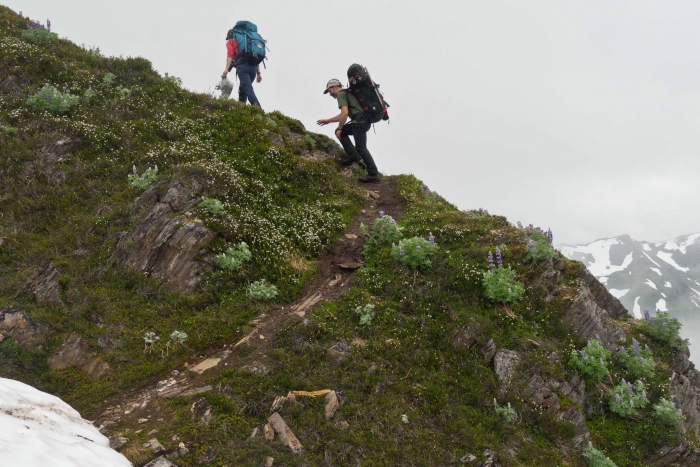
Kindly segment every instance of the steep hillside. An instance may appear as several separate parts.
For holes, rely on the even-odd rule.
[[[182,90],[176,78],[158,76],[145,59],[102,57],[38,28],[27,29],[27,20],[0,6],[0,326],[0,376],[19,380],[63,398],[91,420],[133,464],[197,466],[464,465],[482,466],[603,465],[586,459],[609,456],[618,466],[697,465],[699,377],[671,319],[635,320],[581,264],[558,255],[538,228],[516,228],[504,218],[480,210],[460,211],[409,175],[386,177],[368,192],[354,183],[360,167],[340,170],[338,145],[285,116]]]
[[[668,311],[685,324],[684,335],[694,341],[700,331],[700,234],[689,234],[667,242],[653,243],[633,240],[627,235],[598,240],[587,245],[563,245],[558,249],[569,258],[583,262],[591,272],[637,318],[641,318],[644,309]]]

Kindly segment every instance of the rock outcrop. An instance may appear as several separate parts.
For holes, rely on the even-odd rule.
[[[629,314],[627,310],[617,298],[610,294],[603,284],[598,281],[588,270],[585,265],[581,264],[578,273],[578,277],[589,290],[599,308],[604,309],[609,317],[616,319],[621,318]]]
[[[48,330],[43,326],[33,324],[19,309],[8,306],[0,310],[0,342],[7,338],[11,338],[24,347],[30,349],[35,349],[43,343],[45,334]]]
[[[700,390],[696,384],[692,384],[691,380],[686,376],[681,374],[674,374],[671,383],[671,390],[670,388],[671,399],[681,411],[685,418],[683,425],[687,430],[695,432],[696,435],[700,434],[700,414],[698,410],[698,394]],[[688,376],[695,379],[700,379],[697,374],[697,370],[691,370],[692,374]]]
[[[80,140],[74,137],[63,135],[58,140],[45,143],[39,150],[33,162],[27,162],[23,168],[22,174],[26,177],[35,175],[37,171],[42,174],[52,183],[59,183],[65,180],[66,176],[64,172],[56,170],[56,166],[60,163],[68,159],[71,155],[80,145]]]
[[[66,340],[49,359],[49,364],[52,369],[61,369],[76,365],[84,371],[94,378],[99,378],[108,374],[110,370],[109,365],[98,356],[90,352],[87,343],[76,333],[72,333]]]
[[[600,339],[604,346],[608,347],[619,341],[626,339],[626,334],[622,329],[611,322],[611,317],[607,310],[600,307],[599,303],[594,295],[587,286],[583,286],[579,290],[573,302],[566,311],[564,318],[565,322],[570,325],[571,329],[582,337],[588,339]],[[607,303],[604,299],[601,303]]]
[[[194,292],[201,279],[203,264],[194,260],[199,251],[215,237],[215,233],[206,228],[203,223],[189,212],[199,200],[191,195],[189,190],[182,182],[174,181],[169,186],[164,196],[160,197],[150,212],[142,222],[120,240],[113,256],[113,260],[133,267],[138,271],[159,279],[171,289],[187,295]],[[153,190],[143,196],[154,195]]]
[[[51,262],[50,262],[34,272],[25,286],[25,290],[30,291],[34,296],[37,303],[41,305],[52,306],[61,306],[63,303],[60,297],[59,273],[58,268]]]

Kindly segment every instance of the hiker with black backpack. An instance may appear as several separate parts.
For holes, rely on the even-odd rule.
[[[338,126],[335,131],[335,135],[340,141],[347,155],[341,162],[342,165],[350,165],[355,162],[362,160],[367,170],[367,175],[359,177],[358,181],[365,183],[377,183],[381,181],[375,162],[367,147],[367,133],[373,123],[388,119],[387,104],[378,90],[379,86],[372,82],[366,69],[354,63],[348,70],[349,88],[343,89],[341,82],[335,78],[328,81],[324,94],[329,94],[338,101],[340,112],[337,116],[327,119],[321,119],[317,121],[318,125],[323,126],[327,124],[337,122]],[[349,139],[352,134],[355,144]]]
[[[259,65],[266,59],[266,42],[257,32],[257,26],[249,21],[238,21],[233,29],[229,30],[226,37],[227,56],[225,69],[221,78],[225,78],[232,68],[236,67],[236,75],[240,81],[239,90],[239,100],[244,103],[249,101],[253,105],[261,106],[253,89],[253,81],[261,82],[262,77]]]

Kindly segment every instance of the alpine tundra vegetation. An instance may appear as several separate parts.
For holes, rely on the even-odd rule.
[[[688,359],[688,346],[677,336],[680,324],[661,314],[636,321],[579,262],[565,259],[551,247],[552,231],[518,227],[484,209],[461,211],[409,175],[385,177],[369,191],[355,184],[357,165],[342,169],[343,151],[326,136],[310,133],[295,119],[230,100],[186,91],[175,77],[160,77],[146,59],[108,57],[60,38],[5,7],[0,7],[0,312],[0,374],[57,395],[94,423],[134,465],[143,466],[162,455],[181,466],[239,466],[403,465],[600,466],[697,465],[700,375]]]

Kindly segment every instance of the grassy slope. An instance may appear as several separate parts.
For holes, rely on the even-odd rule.
[[[262,308],[244,298],[243,284],[266,277],[282,290],[281,302],[293,298],[310,272],[292,266],[300,259],[314,259],[345,227],[362,202],[357,190],[341,178],[333,162],[312,162],[299,158],[289,130],[304,133],[293,119],[186,91],[155,74],[146,60],[97,57],[65,40],[34,46],[19,39],[25,21],[0,6],[0,69],[17,77],[22,87],[0,97],[0,126],[18,127],[17,134],[0,133],[0,197],[3,215],[0,219],[0,306],[19,305],[34,321],[50,325],[57,333],[38,351],[29,352],[9,341],[0,343],[0,374],[20,379],[59,395],[88,415],[106,397],[177,366],[186,356],[209,346],[235,341],[247,320]],[[548,266],[527,264],[524,234],[501,217],[475,212],[461,212],[437,197],[423,194],[415,177],[397,177],[406,213],[401,222],[406,236],[434,234],[440,247],[431,270],[417,274],[391,259],[388,245],[377,245],[366,251],[367,266],[358,273],[351,291],[337,302],[324,304],[311,315],[309,324],[289,326],[281,335],[277,370],[265,377],[232,370],[213,381],[226,390],[207,394],[215,419],[207,429],[193,423],[189,416],[190,399],[178,398],[170,403],[176,421],[159,432],[162,442],[177,434],[193,448],[181,464],[194,466],[202,456],[213,458],[210,465],[260,465],[267,454],[284,465],[449,465],[468,452],[479,455],[486,447],[501,452],[503,465],[584,465],[579,454],[560,448],[571,432],[571,425],[557,422],[510,391],[501,392],[493,370],[484,364],[478,344],[470,349],[453,345],[453,331],[468,325],[477,329],[481,345],[491,336],[500,347],[523,351],[524,366],[551,378],[566,374],[566,354],[582,344],[559,323],[567,300],[575,292],[577,263],[568,262],[562,293],[547,302],[548,289],[536,281]],[[125,182],[133,163],[141,170],[158,163],[161,180],[195,178],[205,183],[202,194],[227,202],[223,220],[200,213],[206,224],[220,233],[210,251],[246,240],[256,258],[238,273],[209,274],[198,293],[187,298],[163,289],[157,282],[129,270],[108,265],[119,232],[130,229],[139,218],[130,211],[140,193]],[[642,466],[642,459],[664,443],[674,442],[674,434],[655,426],[647,415],[641,421],[617,417],[605,409],[595,384],[586,381],[594,413],[589,421],[594,443],[621,466]],[[327,387],[343,391],[347,399],[332,422],[324,420],[320,400],[283,414],[306,448],[302,455],[292,455],[276,443],[245,440],[254,427],[264,422],[271,400],[292,390],[313,390]],[[94,382],[75,369],[50,372],[45,360],[67,333],[77,330],[114,369],[110,378]],[[486,253],[500,245],[504,258],[526,285],[526,298],[511,308],[515,318],[483,296],[480,271],[486,269]],[[68,175],[65,182],[53,184],[42,175],[24,170],[42,144],[66,133],[82,139],[80,150],[60,167]],[[90,86],[97,94],[64,117],[32,113],[25,103],[27,94],[36,92],[46,81],[80,95]],[[65,308],[38,307],[27,293],[16,295],[33,269],[51,260],[58,265]],[[143,333],[154,330],[164,337],[176,329],[189,333],[189,342],[166,357],[142,353]],[[324,351],[337,341],[363,337],[368,343],[338,364],[328,359]],[[492,399],[511,403],[521,417],[517,424],[508,424],[494,414]],[[668,371],[662,366],[649,391],[653,401],[667,392]],[[371,326],[360,326],[355,307],[372,302],[378,313]],[[648,340],[631,326],[628,334],[650,342],[661,359],[670,358],[672,349]],[[270,136],[281,135],[287,143],[278,153],[271,152]],[[538,350],[528,346],[525,337],[544,342]],[[147,438],[146,431],[129,437],[134,444]],[[102,82],[107,72],[117,76],[112,85]],[[117,85],[131,90],[129,97],[121,97]],[[613,379],[625,376],[623,369],[614,367]],[[348,421],[350,428],[343,431],[336,421]],[[552,352],[563,358],[552,363]]]

